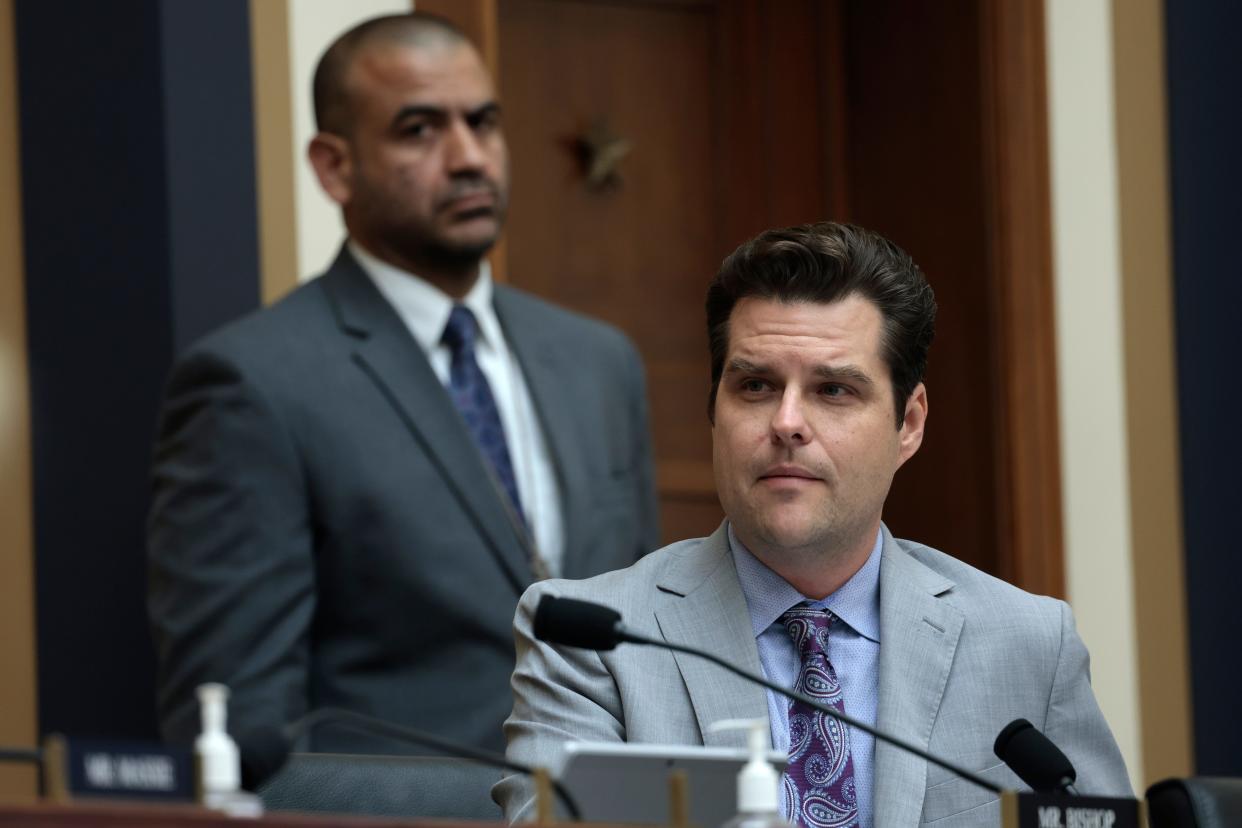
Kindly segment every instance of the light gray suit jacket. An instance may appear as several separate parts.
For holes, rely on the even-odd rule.
[[[518,597],[534,578],[524,535],[516,530],[460,415],[406,325],[344,249],[330,269],[273,306],[241,319],[197,343],[180,359],[168,384],[155,454],[153,505],[149,523],[150,611],[159,657],[160,714],[165,737],[184,743],[198,731],[195,684],[214,679],[232,687],[229,722],[234,733],[291,722],[317,706],[342,706],[469,743],[500,750],[513,664],[511,621]],[[612,328],[498,284],[494,297],[496,312],[525,375],[557,472],[565,522],[565,575],[582,577],[628,565],[658,541],[643,372],[637,353],[624,335]],[[319,750],[408,751],[410,747],[338,728],[322,727],[309,746]]]
[[[878,727],[1008,787],[1022,788],[1020,781],[992,755],[994,737],[1013,719],[1024,716],[1061,747],[1078,770],[1078,789],[1084,793],[1131,795],[1122,758],[1090,689],[1087,651],[1075,631],[1069,609],[1062,601],[1028,594],[929,547],[893,539],[885,527],[880,574],[881,617]],[[621,612],[627,626],[654,637],[705,649],[758,674],[762,668],[724,525],[710,537],[673,544],[622,570],[583,581],[549,581],[532,586],[520,601],[515,623],[518,663],[513,679],[514,709],[505,726],[510,758],[535,765],[548,765],[566,739],[742,746],[744,736],[736,732],[710,734],[708,724],[719,719],[767,717],[766,691],[703,660],[651,647],[625,645],[606,653],[547,646],[532,639],[531,622],[538,600],[547,593],[608,604]],[[928,824],[998,826],[1000,805],[995,795],[899,749],[877,742],[875,758],[875,828]],[[529,808],[531,794],[522,777],[508,777],[492,791],[512,820]]]

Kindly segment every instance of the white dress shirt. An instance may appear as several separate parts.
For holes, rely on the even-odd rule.
[[[522,508],[538,553],[553,577],[561,573],[564,550],[564,527],[555,468],[521,366],[509,347],[492,303],[494,287],[487,261],[483,261],[476,283],[460,303],[470,309],[478,322],[479,334],[476,344],[476,358],[495,398],[513,467]],[[441,340],[455,300],[425,280],[379,260],[350,239],[347,248],[396,311],[426,355],[436,376],[446,388],[450,381],[451,351]]]

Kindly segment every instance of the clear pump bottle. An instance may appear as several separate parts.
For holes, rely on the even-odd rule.
[[[201,803],[206,807],[237,817],[257,817],[263,814],[261,799],[240,789],[240,760],[238,747],[227,731],[227,704],[230,690],[225,686],[216,682],[197,686],[202,729],[195,743],[195,751],[198,762]]]
[[[750,758],[739,773],[737,779],[737,815],[724,824],[721,828],[794,828],[782,815],[780,807],[780,776],[766,758],[769,748],[767,732],[769,725],[766,719],[739,719],[715,722],[711,727],[712,732],[745,728],[748,732],[748,747]]]

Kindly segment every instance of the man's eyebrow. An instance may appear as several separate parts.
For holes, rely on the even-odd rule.
[[[403,107],[397,112],[392,121],[392,125],[395,127],[408,118],[419,117],[441,120],[447,118],[448,110],[444,107],[427,104],[412,104]],[[463,115],[468,122],[476,122],[480,119],[500,112],[500,104],[495,101],[489,101],[467,112]]]
[[[730,360],[725,369],[725,373],[741,373],[764,374],[768,373],[770,369],[766,366],[760,365],[741,358],[735,358]]]
[[[412,104],[403,107],[398,111],[392,120],[392,125],[396,126],[406,119],[414,117],[420,117],[442,119],[446,116],[446,110],[442,107],[423,104]]]
[[[465,113],[467,120],[479,118],[494,114],[499,114],[502,109],[498,101],[489,101]]]
[[[850,364],[838,365],[823,364],[815,366],[812,370],[813,374],[821,379],[833,381],[848,381],[860,385],[869,387],[874,385],[874,381],[869,374],[857,366]],[[737,357],[730,360],[725,368],[725,374],[742,373],[760,375],[768,375],[771,371],[771,367],[753,362],[743,358]]]
[[[847,364],[845,365],[818,365],[812,370],[815,375],[826,380],[846,380],[856,384],[870,387],[875,384],[870,375],[855,365]]]

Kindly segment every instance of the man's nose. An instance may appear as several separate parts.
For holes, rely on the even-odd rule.
[[[482,169],[486,164],[487,158],[478,134],[465,121],[454,121],[447,137],[447,163],[450,172],[476,171]]]
[[[779,444],[799,445],[808,442],[811,436],[809,424],[805,418],[804,402],[796,388],[785,388],[778,407],[773,414],[771,426],[773,441]]]

